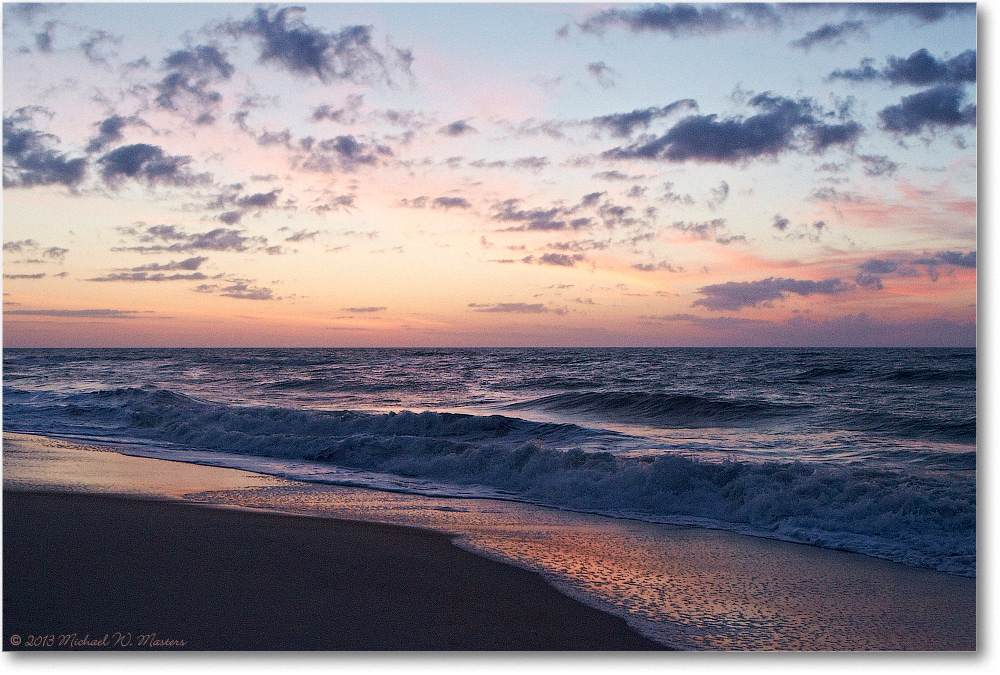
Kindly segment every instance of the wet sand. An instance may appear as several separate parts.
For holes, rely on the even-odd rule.
[[[98,447],[37,436],[4,433],[4,648],[13,635],[77,635],[96,639],[119,632],[185,641],[185,645],[153,645],[159,649],[642,649],[654,646],[631,633],[617,616],[662,643],[693,650],[868,651],[961,651],[977,649],[977,581],[847,553],[699,528],[684,528],[569,513],[514,502],[430,497],[304,483],[238,470],[120,455]],[[185,636],[163,631],[174,625],[198,631]],[[101,576],[107,568],[116,571],[110,587]]]
[[[623,620],[588,607],[559,593],[536,574],[477,556],[455,547],[445,534],[397,526],[215,508],[178,502],[100,495],[17,492],[3,492],[4,555],[4,650],[74,649],[297,650],[639,650],[661,648],[629,629]],[[35,647],[33,636],[55,636]]]

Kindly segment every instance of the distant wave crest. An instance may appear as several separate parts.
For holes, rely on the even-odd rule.
[[[556,411],[597,416],[669,427],[749,426],[760,423],[762,419],[777,418],[807,411],[809,406],[773,403],[766,400],[713,398],[686,394],[661,394],[642,392],[589,392],[562,393],[513,404],[508,408]]]

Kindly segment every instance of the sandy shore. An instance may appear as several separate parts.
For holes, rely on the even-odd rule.
[[[39,650],[51,641],[31,636],[54,636],[50,649],[106,649],[118,647],[199,650],[628,650],[660,648],[629,629],[624,621],[566,598],[534,574],[468,553],[452,545],[445,534],[396,526],[213,508],[183,503],[98,495],[3,491],[4,560],[3,591],[4,650]]]
[[[94,445],[4,432],[4,649],[29,648],[28,635],[73,635],[98,641],[119,631],[135,636],[157,634],[157,649],[638,649],[654,647],[626,629],[624,622],[573,601],[576,597],[618,616],[662,643],[693,650],[866,651],[948,651],[977,649],[977,581],[853,554],[699,528],[683,528],[570,513],[513,502],[421,496],[297,482],[240,470],[122,455]],[[449,543],[456,536],[464,548],[486,556],[470,555]]]

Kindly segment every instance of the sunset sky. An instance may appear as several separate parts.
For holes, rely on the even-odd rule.
[[[975,5],[389,4],[76,4],[4,4],[3,342],[5,346],[924,346],[975,345],[977,237],[976,20]]]

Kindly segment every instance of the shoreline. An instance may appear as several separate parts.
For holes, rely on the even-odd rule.
[[[515,503],[453,498],[432,498],[355,488],[308,484],[241,470],[131,456],[74,441],[6,432],[4,436],[4,495],[41,492],[147,502],[147,508],[174,503],[247,518],[304,518],[321,523],[314,527],[399,527],[413,535],[435,537],[479,561],[519,571],[579,609],[596,612],[630,634],[655,641],[637,649],[674,649],[697,651],[975,651],[977,638],[976,580],[905,566],[856,554],[699,528],[682,528],[556,511]],[[630,647],[444,646],[435,649],[530,649],[539,650],[634,649]],[[105,532],[81,542],[83,550],[110,546]],[[65,534],[61,520],[46,514],[50,529]],[[37,557],[44,560],[50,544],[36,542]],[[388,547],[386,554],[411,553],[403,544]],[[448,625],[465,625],[465,617]]]
[[[452,544],[447,534],[393,525],[209,507],[186,502],[106,495],[4,490],[4,651],[137,649],[214,651],[337,650],[353,651],[440,650],[614,651],[668,649],[637,634],[623,620],[566,597],[535,573],[468,552]],[[27,637],[43,635],[41,644],[27,644]]]

